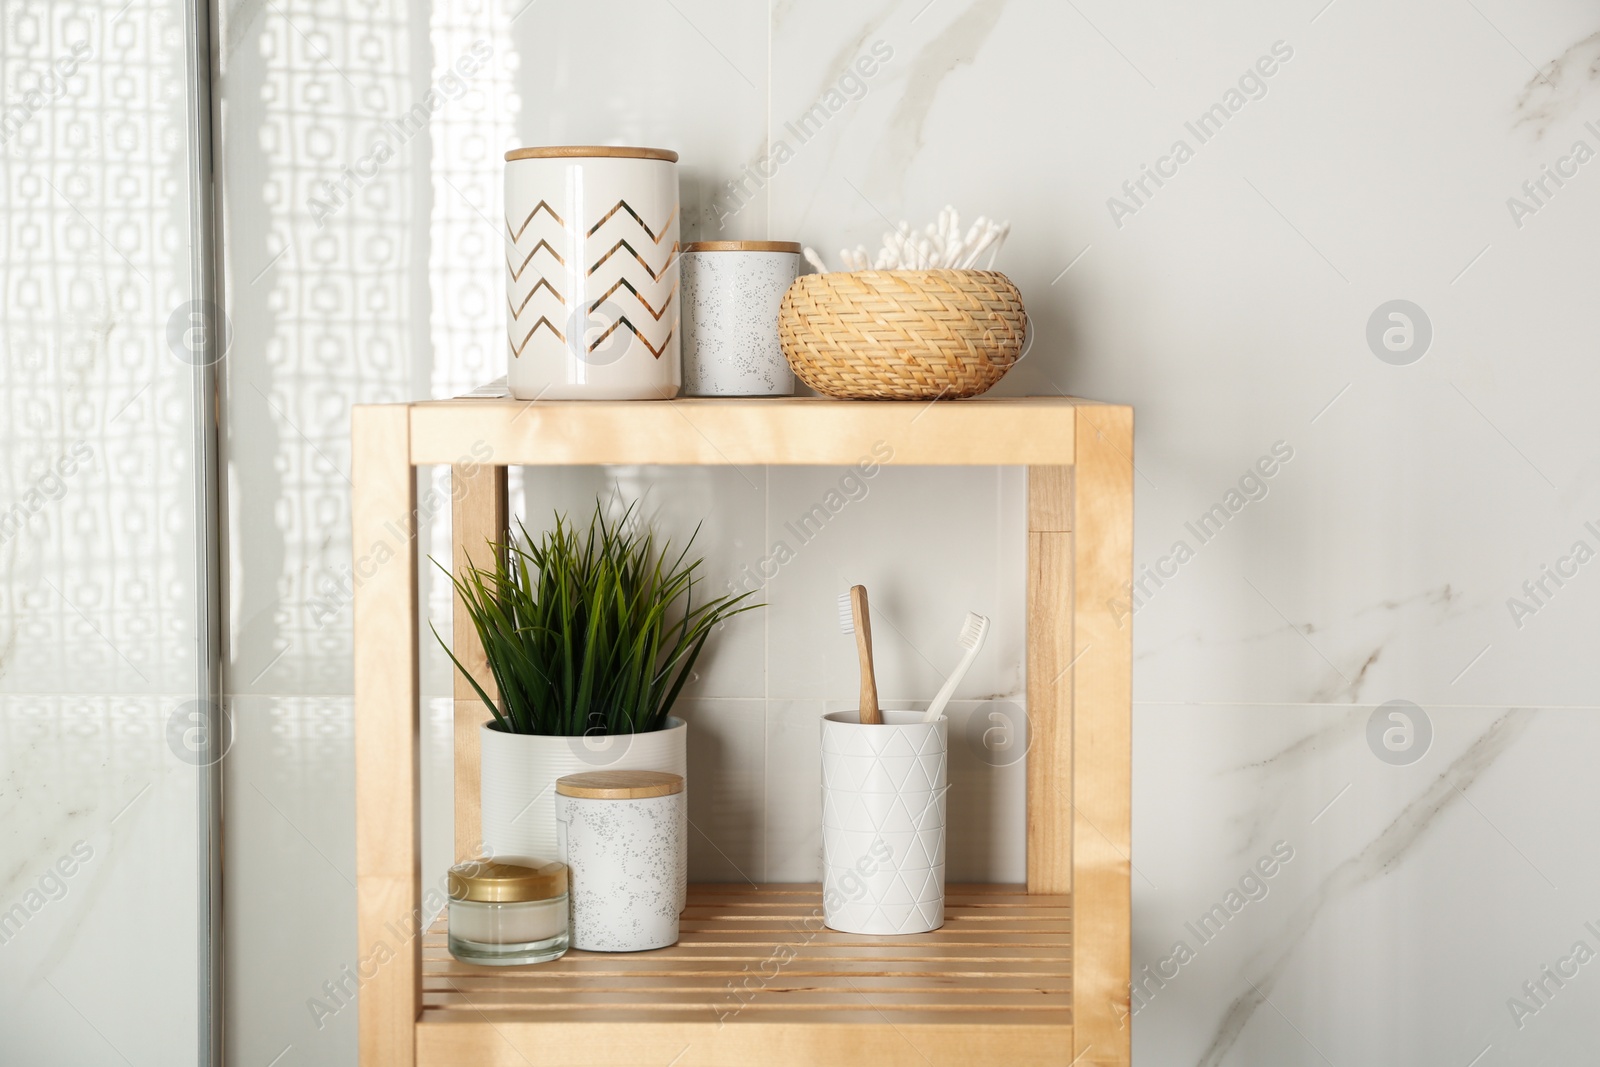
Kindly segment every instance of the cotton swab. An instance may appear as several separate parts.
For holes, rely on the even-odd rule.
[[[986,269],[991,271],[1001,247],[1010,231],[1010,222],[1002,223],[994,239]]]
[[[876,254],[870,256],[865,246],[840,249],[839,256],[843,271],[892,270],[971,270],[987,252],[986,270],[992,269],[1011,229],[1010,222],[998,223],[980,214],[963,235],[960,216],[952,204],[939,210],[935,220],[918,229],[903,220],[883,235],[882,243]],[[806,261],[820,273],[828,273],[828,268],[816,252],[808,247],[803,250]]]
[[[986,228],[976,243],[962,262],[959,269],[972,269],[978,258],[990,245],[995,239],[997,230],[991,226]]]

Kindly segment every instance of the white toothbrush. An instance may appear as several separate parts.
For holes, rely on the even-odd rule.
[[[855,634],[860,665],[859,722],[863,724],[882,724],[882,719],[878,705],[871,641],[870,618],[866,588],[857,584],[838,598],[839,618],[841,633],[848,635]]]
[[[984,644],[990,625],[989,618],[973,613],[968,613],[957,643],[967,651],[936,696],[924,716],[924,722],[934,722],[941,716],[959,683],[967,672]]]

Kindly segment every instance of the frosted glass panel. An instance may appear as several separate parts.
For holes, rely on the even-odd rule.
[[[8,2],[0,19],[0,445],[0,872],[0,1046],[7,1064],[185,1064],[197,1062],[197,774],[189,732],[197,675],[192,370],[181,308],[190,298],[184,5],[170,0]]]

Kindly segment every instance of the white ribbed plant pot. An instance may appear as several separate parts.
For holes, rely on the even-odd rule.
[[[929,932],[943,926],[947,779],[947,718],[925,724],[922,711],[884,711],[882,724],[861,725],[856,710],[825,715],[822,723],[823,899],[826,926],[839,931],[862,934],[903,934]]]
[[[565,775],[604,770],[651,770],[678,774],[685,778],[684,803],[687,811],[687,722],[670,715],[665,728],[647,733],[585,737],[508,734],[486,723],[480,728],[482,829],[486,853],[497,860],[537,859],[546,861],[560,857],[556,825],[555,782]],[[680,911],[686,901],[687,873],[685,861],[678,874]],[[680,856],[687,856],[687,819],[683,820]]]

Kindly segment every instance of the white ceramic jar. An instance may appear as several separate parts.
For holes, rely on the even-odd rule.
[[[798,276],[802,249],[798,243],[757,241],[705,241],[686,246],[682,264],[683,303],[683,382],[685,394],[696,396],[785,396],[794,394],[796,380],[779,344],[778,315],[783,296]]]
[[[630,952],[666,947],[676,943],[679,935],[678,871],[685,866],[683,829],[687,821],[681,775],[644,771],[600,771],[566,776],[556,783],[556,818],[562,854],[571,874],[571,946],[587,951]]]
[[[516,399],[669,399],[677,394],[680,383],[677,154],[661,149],[594,146],[521,148],[506,154],[505,186],[507,261],[508,388]]]
[[[825,925],[840,931],[864,934],[903,934],[929,932],[944,925],[944,906],[948,720],[944,716],[928,724],[920,711],[884,711],[882,724],[861,725],[857,711],[827,714],[822,721],[823,895]]]
[[[490,722],[480,727],[480,779],[483,847],[487,854],[508,861],[558,856],[555,785],[562,777],[588,771],[643,770],[666,772],[685,778],[687,722],[669,715],[662,729],[643,733],[579,736],[506,734]],[[681,911],[687,884],[687,861],[677,875]],[[687,846],[687,820],[680,830],[685,854]]]

